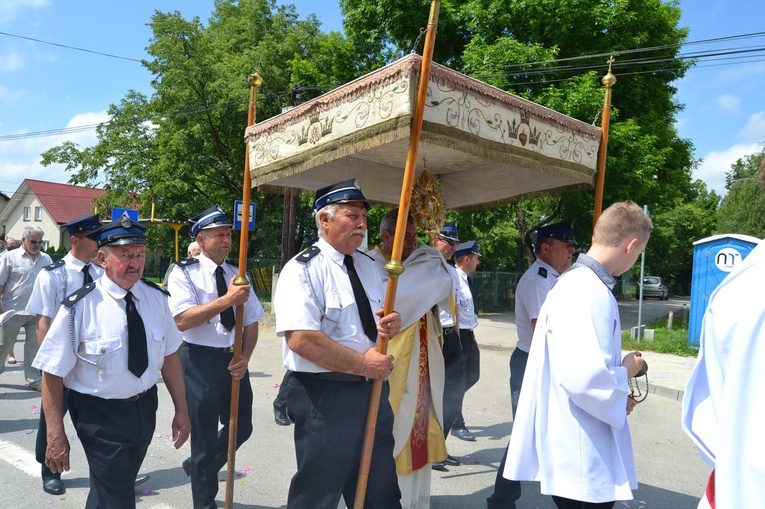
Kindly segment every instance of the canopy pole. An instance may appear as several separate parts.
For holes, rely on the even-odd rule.
[[[233,509],[233,492],[235,477],[236,438],[237,436],[240,383],[238,379],[232,378],[228,443],[225,508]],[[246,277],[249,215],[250,210],[252,182],[250,172],[249,153],[246,143],[243,186],[242,212],[240,238],[238,275],[235,281],[235,285],[248,285],[249,283]],[[250,100],[248,110],[247,127],[253,126],[255,119],[258,89],[264,82],[257,72],[247,76],[250,84]],[[238,305],[236,309],[236,315],[233,363],[241,361],[243,330],[244,305]]]
[[[385,267],[389,274],[384,305],[384,315],[391,313],[394,306],[398,277],[404,270],[401,259],[409,209],[416,167],[430,72],[440,9],[440,0],[432,0],[421,65],[416,104],[411,127],[409,145],[400,198],[398,214],[390,261]],[[363,509],[368,481],[374,439],[382,389],[382,380],[376,379],[372,383],[372,387],[359,469],[359,474],[354,505],[354,509]],[[383,354],[387,353],[388,338],[382,335],[378,338],[378,351]]]
[[[594,203],[593,228],[599,217],[602,211],[602,206],[606,165],[607,148],[609,133],[611,98],[611,87],[615,84],[617,80],[611,72],[612,63],[614,62],[613,54],[608,61],[608,72],[602,79],[602,83],[606,86],[601,129],[601,140],[598,157],[598,167]]]

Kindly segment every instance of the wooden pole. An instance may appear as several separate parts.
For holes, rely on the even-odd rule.
[[[228,444],[226,487],[225,509],[233,509],[233,492],[235,477],[236,439],[237,435],[240,380],[232,379]],[[246,147],[244,169],[242,209],[239,255],[239,269],[238,276],[235,280],[235,285],[250,285],[246,277],[249,215],[251,199],[251,189],[252,183],[250,174],[249,153]],[[247,77],[251,87],[250,92],[247,127],[254,125],[257,100],[257,90],[264,82],[257,72]],[[244,305],[236,306],[236,317],[233,361],[238,362],[241,358],[242,348]]]
[[[420,137],[421,133],[431,65],[440,8],[440,0],[432,0],[421,65],[416,103],[411,127],[409,145],[401,191],[398,214],[390,261],[385,267],[389,274],[384,305],[384,315],[391,313],[394,306],[398,277],[404,270],[400,260],[403,251],[404,233],[406,229],[412,190],[415,174]],[[382,381],[376,378],[372,383],[372,390],[367,418],[354,505],[354,509],[363,509],[369,475],[377,418],[382,390]],[[378,351],[383,354],[387,353],[388,338],[380,336],[378,340]]]
[[[608,61],[609,66],[607,75],[602,78],[602,83],[606,86],[601,129],[601,140],[598,157],[598,167],[595,191],[594,207],[593,228],[602,211],[602,206],[606,165],[607,150],[609,131],[611,96],[611,88],[617,81],[615,77],[611,72],[611,67],[614,60],[612,55]]]

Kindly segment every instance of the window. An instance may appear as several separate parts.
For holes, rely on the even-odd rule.
[[[42,207],[40,206],[36,206],[35,209],[35,221],[42,221]]]
[[[24,207],[23,210],[23,220],[26,221],[30,221],[31,219],[31,208],[29,207]]]

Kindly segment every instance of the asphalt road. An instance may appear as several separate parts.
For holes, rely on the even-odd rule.
[[[491,492],[497,468],[511,433],[508,370],[509,349],[487,348],[482,350],[482,375],[480,381],[467,395],[464,410],[468,425],[478,438],[476,442],[463,442],[451,436],[447,442],[450,453],[463,461],[463,465],[433,475],[431,509],[485,508],[485,500]],[[254,435],[237,453],[236,464],[239,475],[234,484],[234,508],[285,508],[289,483],[295,467],[292,427],[281,427],[274,424],[271,404],[282,376],[280,342],[266,323],[250,366],[254,397]],[[640,485],[634,500],[615,506],[650,509],[694,509],[710,472],[680,428],[680,403],[669,398],[649,397],[630,417]],[[58,509],[83,507],[88,491],[88,471],[83,452],[76,439],[72,440],[72,470],[64,476],[68,492],[59,498],[42,492],[38,465],[33,458],[40,394],[23,389],[23,368],[10,366],[0,378],[0,477],[4,480],[0,494],[0,508],[39,508]],[[191,507],[190,485],[181,468],[181,461],[190,453],[188,444],[178,451],[173,449],[168,436],[173,409],[166,391],[161,385],[157,433],[141,470],[152,478],[136,490],[137,508],[142,509],[185,509]],[[550,498],[540,495],[536,483],[524,483],[524,493],[518,508],[552,509]],[[221,508],[225,495],[225,483],[221,483],[218,499]],[[70,422],[67,428],[73,434]]]

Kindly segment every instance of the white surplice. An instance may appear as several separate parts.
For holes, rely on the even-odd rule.
[[[630,433],[626,416],[628,391],[627,370],[621,366],[621,329],[617,303],[608,286],[589,267],[575,267],[560,277],[542,307],[536,326],[519,401],[517,419],[514,424],[504,475],[507,479],[540,481],[542,493],[585,502],[603,502],[632,499],[631,489],[638,488]]]
[[[765,393],[765,372],[763,365],[765,354],[765,246],[761,242],[713,292],[703,320],[699,354],[697,364],[688,382],[683,401],[682,425],[697,447],[703,459],[715,469],[715,509],[735,509],[759,506],[765,499],[765,434],[763,430],[765,411],[762,400]]]

